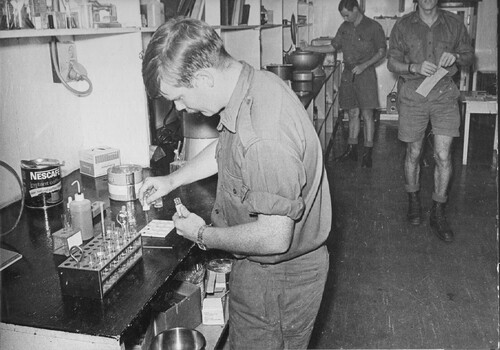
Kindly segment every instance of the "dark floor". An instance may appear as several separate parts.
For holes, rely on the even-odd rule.
[[[431,231],[428,222],[428,213],[431,203],[433,165],[431,144],[426,157],[430,166],[422,168],[421,193],[425,221],[421,226],[415,227],[406,224],[407,197],[403,187],[404,179],[402,167],[405,153],[404,145],[397,139],[397,122],[383,121],[377,122],[373,169],[360,169],[360,163],[337,164],[332,161],[345,147],[347,126],[343,125],[338,131],[327,164],[334,205],[334,226],[328,243],[331,254],[331,266],[323,303],[309,348],[318,349],[388,348],[393,349],[426,348],[482,349],[498,348],[499,335],[498,282],[497,268],[498,258],[497,222],[498,218],[497,195],[497,169],[492,167],[493,118],[472,117],[469,165],[461,166],[462,138],[455,139],[453,149],[454,173],[449,193],[447,217],[455,233],[455,242],[447,244],[439,240]]]

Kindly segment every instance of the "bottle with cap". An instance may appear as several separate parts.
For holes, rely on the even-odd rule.
[[[78,193],[75,194],[74,200],[70,202],[70,210],[72,222],[73,229],[76,231],[81,231],[82,239],[84,241],[88,240],[94,237],[92,218],[91,203],[89,199],[85,199],[84,195],[81,191],[80,183],[77,179],[71,184],[73,185],[77,184],[78,189]]]

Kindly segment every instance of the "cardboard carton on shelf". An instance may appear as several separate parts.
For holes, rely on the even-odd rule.
[[[224,325],[228,320],[228,312],[229,296],[228,292],[225,290],[221,292],[217,292],[212,295],[208,294],[203,301],[202,314],[202,323],[205,325]]]
[[[172,281],[172,295],[167,305],[171,305],[167,309],[158,311],[154,317],[153,328],[154,336],[165,330],[176,327],[183,327],[193,329],[202,323],[201,306],[201,291],[199,287],[189,282],[181,281]]]

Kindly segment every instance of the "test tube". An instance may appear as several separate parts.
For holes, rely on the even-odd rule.
[[[120,225],[123,228],[125,228],[127,221],[127,210],[125,205],[124,204],[121,208],[121,209],[117,215],[116,220]]]
[[[102,235],[103,239],[106,235],[105,224],[104,219],[105,221],[104,210],[104,203],[102,202],[101,201],[100,206],[101,221]]]
[[[113,256],[116,250],[115,244],[114,243],[112,239],[110,239],[106,241],[107,251],[108,249],[110,258]]]
[[[112,236],[114,229],[114,222],[110,223],[109,222],[106,226],[106,234],[107,235],[103,236],[103,240],[106,241],[110,240],[111,235]]]
[[[108,254],[104,245],[100,245],[97,252],[97,256],[99,260],[99,261],[103,266],[105,262],[106,262]]]
[[[72,230],[71,225],[71,216],[69,212],[64,212],[66,213],[61,214],[61,218],[63,225],[63,229],[66,234]]]
[[[178,217],[182,217],[182,214],[181,209],[182,203],[180,199],[181,198],[176,197],[175,199],[174,197],[174,202],[177,213],[180,216]]]
[[[127,220],[130,226],[134,226],[136,223],[135,207],[134,202],[129,201],[128,203],[127,201]]]

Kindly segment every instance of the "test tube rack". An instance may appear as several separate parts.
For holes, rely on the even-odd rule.
[[[58,272],[62,294],[67,295],[86,297],[94,299],[102,299],[111,289],[142,257],[142,239],[139,231],[134,233],[113,238],[113,234],[104,236],[100,235],[95,237],[85,245],[82,249],[83,254],[79,251],[71,256],[58,266]]]

